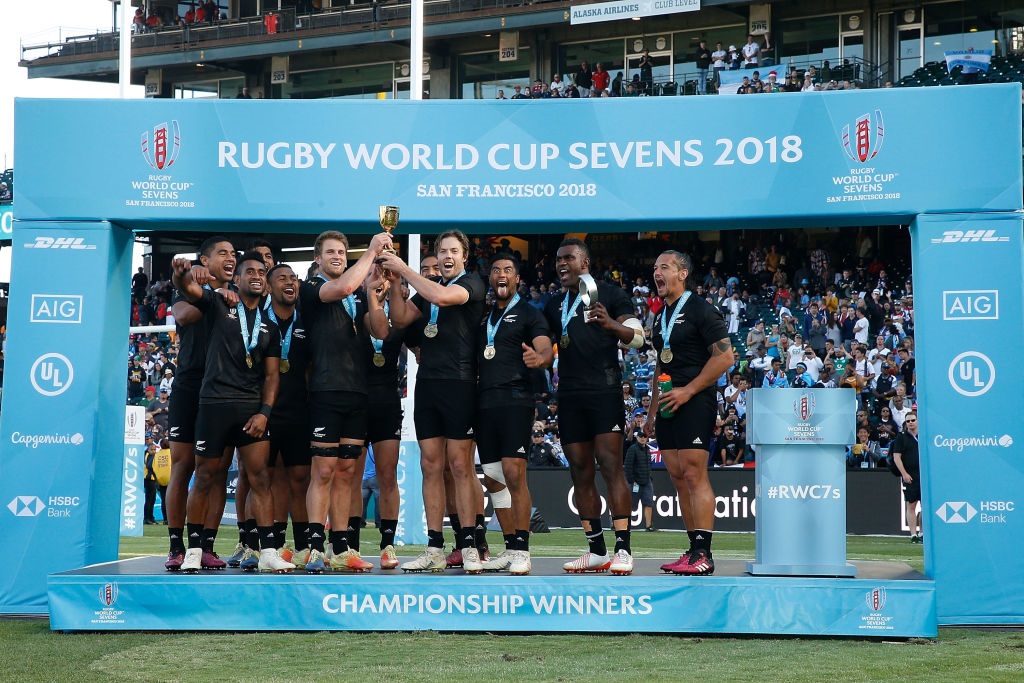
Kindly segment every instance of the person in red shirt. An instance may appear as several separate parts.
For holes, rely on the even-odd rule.
[[[602,92],[608,89],[610,82],[610,76],[601,63],[597,63],[595,69],[593,76],[593,88],[596,94],[592,96],[601,96]]]

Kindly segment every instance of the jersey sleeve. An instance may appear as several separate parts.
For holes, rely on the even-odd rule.
[[[543,312],[543,316],[549,327],[549,334],[554,337],[561,334],[561,325],[559,301],[555,298],[550,298],[545,305]]]
[[[220,297],[220,295],[211,290],[203,288],[203,293],[201,298],[195,302],[189,302],[206,315],[214,306],[216,297]]]
[[[481,278],[474,276],[467,276],[457,280],[454,284],[467,290],[469,297],[468,301],[484,301],[486,294],[486,288]]]
[[[728,329],[721,312],[713,306],[709,305],[704,307],[704,318],[700,327],[701,337],[705,347],[709,347],[721,340],[729,338]]]
[[[267,321],[267,349],[263,354],[269,358],[281,358],[281,332],[277,328],[277,324]]]
[[[627,294],[622,288],[618,287],[609,286],[610,295],[608,300],[605,305],[610,317],[616,320],[624,316],[630,317],[634,316],[633,307],[631,302]]]
[[[528,319],[527,322],[527,337],[531,340],[540,337],[550,337],[550,328],[544,315],[529,305],[525,305],[522,309],[527,312]]]

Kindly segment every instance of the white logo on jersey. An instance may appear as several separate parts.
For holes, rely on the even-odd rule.
[[[698,437],[694,439],[692,443],[694,445],[702,445],[702,440],[699,438],[701,437]]]
[[[195,450],[199,452],[204,452],[206,449],[206,445],[205,447],[206,441],[204,440],[198,440],[195,445]]]
[[[325,431],[326,427],[315,427],[313,432],[314,438],[323,438],[325,435]]]

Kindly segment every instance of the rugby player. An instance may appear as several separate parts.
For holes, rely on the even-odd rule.
[[[222,451],[225,446],[235,446],[249,478],[251,505],[257,522],[261,549],[254,569],[279,573],[291,571],[295,566],[281,559],[276,550],[270,481],[267,463],[269,452],[267,425],[278,392],[279,378],[280,339],[276,325],[264,319],[258,304],[265,288],[266,267],[260,256],[251,254],[238,259],[239,279],[238,304],[231,308],[220,294],[202,288],[192,277],[188,259],[175,259],[173,263],[174,283],[186,298],[203,312],[208,344],[207,363],[199,396],[199,410],[196,420],[196,464],[194,485],[188,496],[188,547],[181,570],[194,573],[201,567],[203,522],[207,516],[210,494],[222,474]]]
[[[618,344],[639,348],[645,343],[642,325],[634,316],[632,304],[623,289],[597,281],[597,299],[584,314],[579,286],[581,275],[589,273],[590,253],[586,243],[576,238],[562,240],[556,254],[556,270],[564,291],[551,298],[545,309],[545,315],[559,349],[559,428],[565,453],[569,462],[575,501],[589,548],[582,556],[563,565],[565,571],[573,573],[609,571],[614,574],[630,574],[633,570],[629,527],[631,507],[631,494],[623,470],[623,433],[624,425],[618,359]],[[601,525],[601,502],[596,487],[595,462],[607,486],[615,541],[613,556],[609,557]]]
[[[665,303],[652,328],[653,344],[659,355],[655,377],[665,373],[671,377],[672,390],[662,393],[658,384],[654,384],[652,404],[644,429],[648,435],[655,434],[666,466],[678,494],[679,503],[691,546],[677,561],[662,565],[662,571],[685,575],[707,575],[715,571],[711,548],[715,498],[707,473],[707,466],[717,414],[716,382],[733,364],[733,351],[726,324],[720,311],[700,296],[691,296],[688,279],[693,266],[689,256],[674,250],[662,252],[654,264],[654,284]]]
[[[488,280],[496,298],[478,334],[479,372],[478,386],[479,412],[477,427],[477,442],[486,486],[504,538],[505,550],[495,558],[483,562],[484,571],[509,571],[513,576],[530,574],[529,531],[532,503],[527,483],[527,456],[529,451],[535,410],[529,375],[531,370],[550,366],[554,358],[547,322],[542,314],[518,295],[520,263],[509,253],[499,253],[491,261]]]
[[[419,557],[402,565],[404,571],[442,571],[447,567],[443,547],[442,526],[445,506],[444,473],[446,458],[455,482],[458,513],[462,520],[476,519],[482,507],[482,492],[473,462],[474,427],[476,420],[477,335],[485,304],[485,287],[478,275],[464,271],[469,249],[468,239],[461,231],[451,230],[440,235],[436,242],[441,274],[440,282],[429,280],[413,270],[394,253],[381,254],[381,263],[391,282],[389,297],[391,321],[397,327],[414,326],[412,332],[420,340],[420,366],[415,392],[414,418],[420,447],[424,502],[428,532],[428,547]],[[477,573],[483,570],[482,560],[476,545],[477,527],[466,524],[457,540],[466,573]],[[398,281],[403,276],[418,293],[408,301],[402,301]]]

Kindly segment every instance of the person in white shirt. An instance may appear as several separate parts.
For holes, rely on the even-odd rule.
[[[164,376],[161,380],[159,386],[159,391],[166,392],[170,395],[174,379],[173,371],[167,368],[164,372]]]
[[[564,96],[564,84],[561,78],[560,74],[554,74],[553,79],[549,87],[553,97],[554,96],[560,97]]]
[[[783,359],[783,367],[792,374],[795,374],[796,367],[797,363],[802,362],[804,357],[804,345],[802,335],[796,334],[794,337],[793,342],[790,346],[787,353],[787,357]]]
[[[727,59],[728,53],[723,48],[723,44],[717,41],[715,50],[712,53],[713,69],[716,74],[719,72],[728,68]]]
[[[805,365],[809,380],[812,385],[817,382],[824,367],[824,363],[809,346],[804,349],[802,361]]]
[[[760,64],[760,49],[753,35],[748,35],[747,43],[742,48],[742,52],[744,60],[744,68],[747,69],[757,68]]]
[[[866,346],[868,338],[869,322],[866,317],[865,311],[858,307],[856,311],[856,316],[857,318],[854,324],[854,338],[857,343]]]

